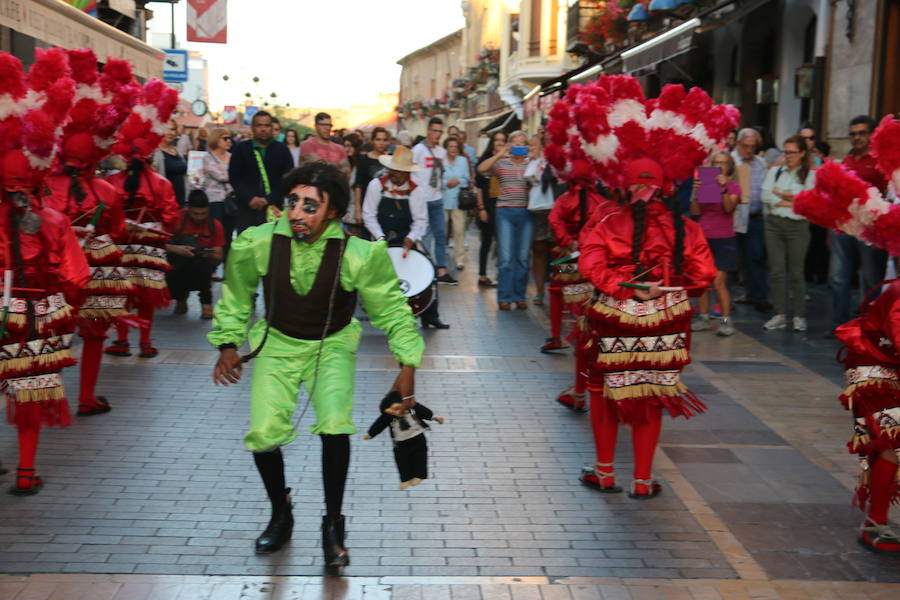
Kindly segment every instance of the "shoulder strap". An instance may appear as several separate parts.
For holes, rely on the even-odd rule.
[[[271,188],[268,176],[261,153],[256,148],[252,148],[252,151],[255,156],[262,181],[265,194],[268,197],[271,193]]]

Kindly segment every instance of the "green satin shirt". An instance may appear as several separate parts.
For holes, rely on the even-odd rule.
[[[348,237],[341,272],[340,284],[344,290],[357,292],[373,325],[387,334],[389,347],[400,364],[419,367],[424,350],[424,342],[416,327],[416,320],[402,292],[384,242],[368,242],[356,237]],[[253,296],[268,268],[272,234],[294,237],[286,214],[278,221],[248,228],[232,243],[228,256],[221,298],[215,307],[212,331],[206,337],[213,347],[231,343],[240,347],[247,337],[247,330],[254,307]],[[332,220],[318,239],[312,244],[291,240],[291,283],[296,293],[304,295],[311,289],[328,239],[346,237],[337,221]],[[319,340],[303,340],[290,337],[272,328],[260,356],[295,356],[299,358],[314,355]],[[326,346],[339,346],[355,351],[361,329],[359,322],[354,318],[349,325],[326,339]],[[266,321],[262,317],[252,326],[249,335],[251,345],[254,349],[262,339]]]

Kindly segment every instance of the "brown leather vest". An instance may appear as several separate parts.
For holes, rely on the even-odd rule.
[[[263,283],[267,320],[270,326],[293,338],[312,340],[321,339],[328,311],[328,307],[335,276],[341,277],[337,272],[341,251],[341,239],[334,238],[328,240],[314,283],[306,295],[298,295],[291,283],[291,238],[283,235],[273,235],[268,272],[263,278]],[[331,322],[326,335],[330,335],[344,328],[350,323],[355,307],[356,294],[343,289],[338,281]],[[270,299],[275,303],[270,305]]]

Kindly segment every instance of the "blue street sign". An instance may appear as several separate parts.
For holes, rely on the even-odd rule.
[[[164,60],[163,79],[167,82],[184,82],[188,81],[188,51],[179,49],[164,49]]]
[[[251,125],[253,116],[260,110],[258,106],[246,106],[244,110],[244,125]]]

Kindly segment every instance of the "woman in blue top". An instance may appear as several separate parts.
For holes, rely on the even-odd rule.
[[[468,187],[469,183],[470,168],[467,157],[461,153],[459,139],[450,137],[443,144],[447,152],[447,161],[443,174],[443,201],[446,219],[451,222],[454,245],[454,257],[457,269],[461,271],[464,267],[465,252],[464,243],[466,216],[465,211],[458,208],[458,197],[461,189]]]

